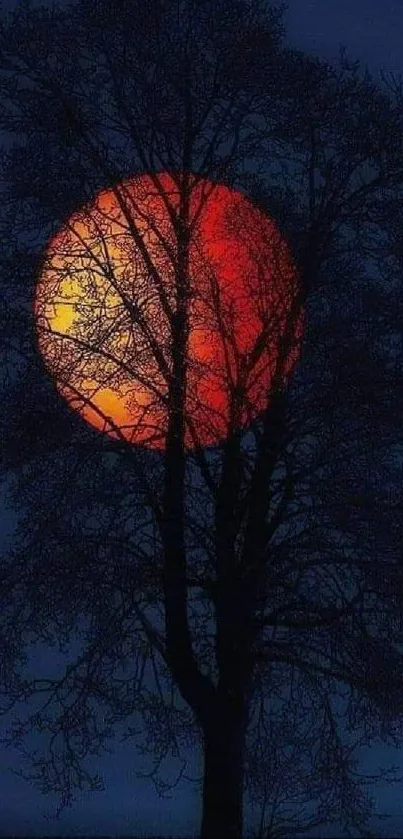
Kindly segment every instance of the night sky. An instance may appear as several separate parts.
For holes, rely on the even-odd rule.
[[[57,802],[55,797],[44,797],[31,785],[10,773],[7,767],[19,768],[19,758],[9,751],[0,753],[0,836],[9,834],[37,836],[41,835],[120,834],[189,836],[197,833],[200,822],[200,803],[198,789],[185,781],[172,790],[171,798],[161,799],[156,795],[152,781],[136,779],[135,768],[147,771],[147,766],[137,756],[131,744],[119,746],[118,739],[114,751],[97,761],[97,767],[104,777],[106,791],[82,797],[56,821],[52,815]],[[403,72],[402,38],[403,28],[403,3],[399,0],[289,0],[285,19],[289,44],[330,60],[337,58],[340,43],[345,44],[350,58],[358,58],[376,74],[382,69]],[[378,836],[403,836],[403,789],[379,786],[377,797],[378,809],[394,815],[391,820],[378,829]],[[397,763],[403,771],[402,752],[375,745],[363,755],[366,770]],[[5,513],[0,521],[3,544],[13,523]],[[195,776],[202,767],[194,757],[187,773]],[[12,4],[10,0],[2,5],[9,8]],[[50,664],[48,655],[42,666]]]

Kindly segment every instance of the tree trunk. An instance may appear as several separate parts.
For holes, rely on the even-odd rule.
[[[203,793],[203,808],[201,832],[201,839],[221,839],[226,836],[230,839],[241,839],[243,827],[243,765],[244,725],[242,719],[231,720],[231,715],[221,714],[205,733],[204,740],[204,770]]]

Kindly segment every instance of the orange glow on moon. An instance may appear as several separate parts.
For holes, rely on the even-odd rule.
[[[168,383],[172,365],[172,328],[169,315],[176,307],[180,198],[178,174],[140,175],[103,191],[73,215],[48,244],[36,290],[34,305],[39,349],[61,395],[91,425],[112,437],[158,449],[164,449],[168,417]],[[280,353],[280,344],[289,323],[291,308],[299,289],[298,277],[289,251],[274,222],[237,190],[192,176],[189,204],[188,321],[185,446],[218,444],[234,428],[247,426],[266,406]],[[295,315],[281,375],[288,376],[298,357],[303,315]]]

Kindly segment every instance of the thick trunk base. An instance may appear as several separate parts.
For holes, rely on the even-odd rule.
[[[241,839],[243,830],[243,743],[242,726],[229,726],[223,721],[221,725],[217,725],[209,734],[205,742],[203,798],[203,811],[201,831],[201,839]]]

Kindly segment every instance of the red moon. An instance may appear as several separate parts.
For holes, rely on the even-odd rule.
[[[172,361],[172,325],[169,314],[175,311],[179,245],[178,223],[181,204],[181,174],[163,172],[136,176],[102,192],[72,215],[47,246],[36,290],[34,306],[39,349],[61,395],[88,423],[111,437],[157,449],[164,449],[168,419],[168,384]],[[185,447],[216,445],[234,429],[248,426],[267,405],[274,376],[288,376],[298,358],[303,316],[294,312],[299,286],[297,273],[289,250],[274,222],[237,190],[191,175],[188,211],[189,246],[188,271],[188,329],[185,413]]]

